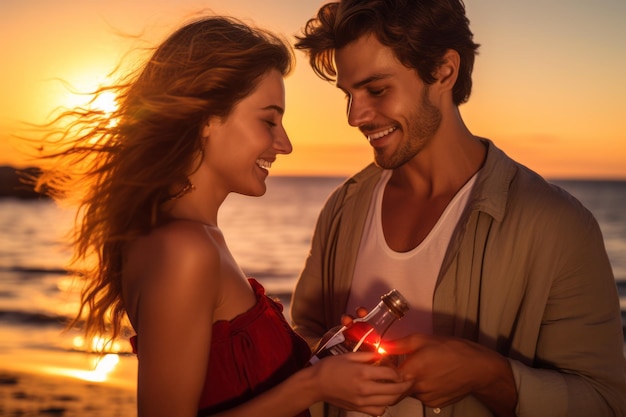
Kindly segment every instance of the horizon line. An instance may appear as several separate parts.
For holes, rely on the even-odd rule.
[[[626,176],[590,176],[570,175],[548,176],[541,175],[546,181],[585,181],[608,182],[626,182]],[[282,177],[291,178],[295,177],[306,178],[338,178],[347,179],[358,172],[360,170],[357,170],[350,174],[328,173],[270,173],[269,178],[277,178]],[[0,169],[5,169],[10,168],[18,171],[30,169],[36,169],[40,168],[36,165],[21,166],[8,163],[0,163]]]

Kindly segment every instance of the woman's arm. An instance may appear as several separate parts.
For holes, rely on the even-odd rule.
[[[138,417],[157,417],[162,416],[192,417],[197,415],[199,401],[205,380],[211,340],[212,323],[220,292],[220,261],[218,248],[208,242],[205,235],[184,229],[170,227],[158,231],[149,237],[133,255],[143,257],[138,306],[136,316],[139,337],[138,350],[139,363],[138,376]]]
[[[400,375],[395,369],[385,366],[377,366],[370,364],[380,357],[375,353],[358,352],[324,358],[314,365],[303,369],[272,389],[240,406],[219,414],[218,417],[247,417],[253,415],[280,417],[291,417],[305,410],[315,403],[323,401],[348,410],[356,410],[371,415],[382,415],[388,405],[392,404],[412,386],[413,381],[403,381]]]

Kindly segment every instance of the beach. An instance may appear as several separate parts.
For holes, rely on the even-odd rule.
[[[137,415],[136,404],[136,390],[137,358],[129,352],[103,356],[85,352],[30,348],[16,351],[0,352],[0,416],[7,417],[49,416],[68,417],[88,416],[93,417],[132,417]]]
[[[74,417],[82,416],[99,417],[124,417],[137,415],[136,409],[135,390],[107,384],[86,381],[70,377],[22,371],[0,371],[0,415],[28,417],[33,416],[51,416]]]

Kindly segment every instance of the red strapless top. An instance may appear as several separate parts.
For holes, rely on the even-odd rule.
[[[219,321],[213,324],[210,356],[202,396],[200,400],[198,416],[206,416],[232,408],[245,402],[280,383],[307,364],[311,353],[307,343],[292,330],[282,314],[283,306],[265,295],[265,290],[255,279],[248,279],[257,297],[257,303],[249,310],[230,321]],[[131,340],[135,354],[137,340],[135,335]],[[307,417],[311,415],[306,409],[297,417]]]

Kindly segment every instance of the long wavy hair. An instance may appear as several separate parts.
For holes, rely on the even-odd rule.
[[[431,84],[435,81],[434,75],[447,49],[457,50],[461,59],[458,78],[453,89],[453,101],[457,105],[467,102],[471,93],[473,64],[479,45],[473,42],[473,35],[469,27],[469,20],[466,16],[463,0],[343,0],[322,5],[316,17],[308,21],[301,35],[296,36],[295,48],[305,51],[308,55],[310,64],[317,75],[328,81],[334,81],[336,76],[334,57],[335,51],[366,34],[374,34],[382,44],[392,49],[399,61],[407,67],[415,69],[424,83]]]
[[[118,337],[126,319],[122,293],[121,273],[124,247],[130,241],[158,226],[164,219],[159,207],[169,198],[172,189],[185,183],[189,174],[195,170],[193,163],[203,151],[201,128],[211,116],[227,117],[237,103],[253,91],[264,74],[275,68],[286,76],[293,66],[293,54],[287,42],[267,31],[249,26],[234,18],[210,16],[195,20],[178,29],[156,48],[140,68],[122,77],[115,84],[98,89],[94,94],[94,101],[99,95],[115,93],[119,107],[112,113],[81,108],[64,111],[49,124],[44,140],[42,159],[54,161],[36,181],[36,188],[59,200],[76,198],[78,206],[76,221],[70,240],[75,250],[70,266],[83,278],[80,307],[69,328],[82,324],[88,340],[94,336],[107,335],[110,342]]]

